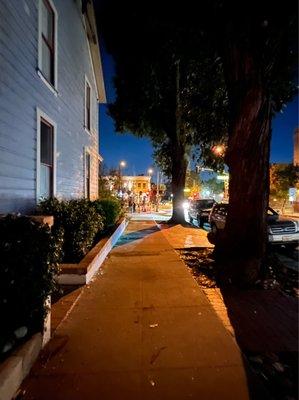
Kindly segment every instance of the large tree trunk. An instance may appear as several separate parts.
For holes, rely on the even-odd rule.
[[[186,177],[186,173],[188,162],[186,155],[184,146],[177,144],[177,146],[173,146],[173,152],[174,150],[172,165],[172,177],[173,211],[171,219],[169,222],[170,223],[184,224],[185,222],[183,203],[185,199],[184,194],[185,183]]]
[[[224,276],[238,284],[247,285],[255,282],[259,276],[266,251],[267,237],[267,222],[266,218],[269,195],[269,164],[270,124],[271,120],[270,113],[270,101],[261,84],[258,76],[253,76],[252,64],[246,64],[246,58],[238,70],[231,71],[229,82],[234,89],[230,91],[230,99],[232,116],[226,160],[229,168],[230,177],[229,184],[229,208],[224,231],[217,239],[214,253]],[[248,70],[252,73],[249,80],[246,74]],[[244,75],[246,79],[242,82]]]
[[[176,127],[175,134],[171,137],[172,159],[172,177],[173,211],[172,216],[169,223],[185,224],[185,219],[183,206],[185,181],[188,162],[186,152],[188,146],[186,145],[185,141],[186,139],[183,131],[180,89],[180,60],[176,60],[176,72],[175,76],[176,82],[176,113],[175,117],[176,123]]]

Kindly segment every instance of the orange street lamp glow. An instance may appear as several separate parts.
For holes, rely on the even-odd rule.
[[[224,145],[217,145],[213,147],[212,150],[214,154],[218,156],[222,156],[224,153],[225,149]]]

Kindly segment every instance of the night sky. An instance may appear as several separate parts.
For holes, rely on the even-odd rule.
[[[115,132],[113,120],[106,114],[107,106],[100,104],[100,153],[104,159],[104,164],[108,167],[117,167],[120,160],[125,160],[127,164],[123,174],[146,174],[147,169],[155,164],[152,158],[152,149],[150,141],[145,138],[143,139],[137,138],[131,134],[119,134]],[[271,162],[292,162],[293,152],[293,134],[295,129],[298,125],[298,96],[284,108],[283,112],[276,115],[273,121],[273,125],[271,149]],[[112,102],[115,96],[113,84],[114,66],[112,57],[102,49],[102,57],[107,99],[107,103]]]

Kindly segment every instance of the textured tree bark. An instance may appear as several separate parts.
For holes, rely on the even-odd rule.
[[[185,219],[183,206],[184,196],[184,191],[188,161],[186,153],[187,146],[185,141],[186,139],[183,131],[181,109],[180,80],[180,60],[176,60],[176,71],[175,75],[176,83],[176,110],[175,115],[176,127],[175,134],[171,137],[172,157],[172,177],[173,211],[171,219],[167,222],[178,224],[185,224]]]
[[[259,277],[266,250],[267,240],[267,211],[269,196],[269,153],[271,130],[271,113],[270,100],[263,87],[259,73],[255,67],[253,62],[247,54],[231,51],[229,62],[225,66],[230,69],[227,73],[227,79],[231,109],[231,122],[226,160],[229,170],[230,177],[229,184],[229,208],[225,228],[216,240],[214,255],[224,276],[238,284],[245,285],[254,283]],[[234,61],[239,60],[239,64]]]
[[[174,150],[174,155],[172,163],[172,181],[173,207],[173,211],[172,216],[169,223],[183,224],[186,222],[185,219],[183,206],[183,202],[185,198],[184,195],[185,182],[186,178],[186,173],[188,162],[185,152],[184,146],[178,144]]]
[[[224,275],[237,283],[244,285],[254,283],[258,278],[266,251],[267,235],[267,222],[266,218],[269,196],[269,179],[268,175],[269,167],[270,119],[270,112],[269,101],[263,93],[261,88],[256,87],[247,91],[244,97],[229,138],[228,149],[226,160],[229,167],[230,178],[229,185],[229,208],[224,233],[216,240],[215,255],[217,260],[223,268]]]

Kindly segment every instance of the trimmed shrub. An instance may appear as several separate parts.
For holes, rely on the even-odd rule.
[[[93,245],[95,237],[99,231],[103,229],[103,218],[97,212],[91,201],[84,199],[64,201],[54,198],[41,201],[38,207],[38,212],[45,215],[54,215],[54,232],[58,229],[62,229],[64,233],[63,254],[63,262],[70,263],[77,263],[82,259]]]
[[[110,227],[116,224],[120,217],[123,212],[121,204],[119,200],[115,198],[104,198],[106,199],[102,199],[96,200],[93,203],[93,204],[98,213],[103,216],[104,222],[104,229],[108,229]]]
[[[55,238],[48,225],[44,225],[25,216],[8,215],[0,219],[0,313],[2,321],[0,332],[0,354],[2,358],[16,345],[30,335],[43,329],[43,322],[47,312],[45,302],[56,286],[54,278],[58,270],[58,263],[61,256],[62,237],[57,230]]]

